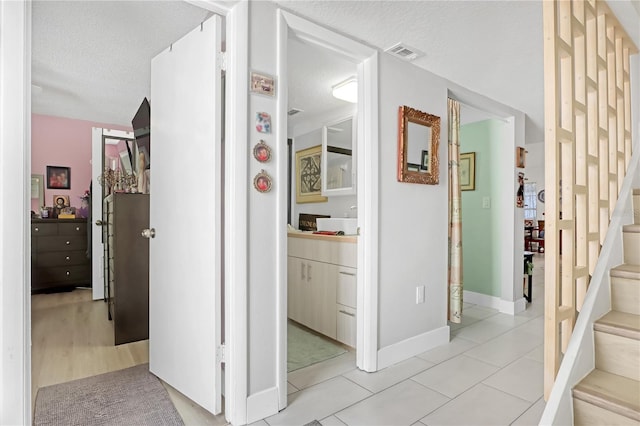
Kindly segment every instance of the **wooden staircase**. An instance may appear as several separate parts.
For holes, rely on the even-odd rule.
[[[611,311],[594,323],[595,369],[574,387],[573,394],[574,425],[640,425],[640,189],[633,190],[634,224],[623,226],[623,236],[624,264],[610,270],[611,290]]]

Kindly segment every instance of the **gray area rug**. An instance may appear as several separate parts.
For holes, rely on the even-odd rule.
[[[34,425],[184,425],[183,421],[174,406],[166,390],[157,377],[150,373],[148,364],[144,364],[122,370],[51,386],[40,388],[36,396]]]
[[[288,320],[287,339],[287,371],[290,372],[340,355],[346,352],[344,348],[326,339],[309,332]]]

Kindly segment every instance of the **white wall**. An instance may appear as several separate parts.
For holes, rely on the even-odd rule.
[[[248,395],[276,387],[275,367],[277,360],[277,324],[276,320],[277,294],[277,250],[275,250],[279,230],[286,229],[286,206],[283,212],[278,202],[280,193],[286,194],[286,181],[278,181],[274,179],[272,189],[269,193],[258,193],[253,187],[253,178],[262,168],[274,178],[279,167],[287,168],[287,146],[276,146],[278,132],[287,131],[276,127],[276,98],[249,94],[249,115],[247,144],[250,153],[253,146],[262,138],[272,149],[272,160],[267,163],[259,163],[251,156],[248,169],[247,184],[249,188],[248,213],[248,243],[249,247],[248,264]],[[249,7],[249,69],[276,76],[276,31],[275,6],[268,2],[250,2]],[[258,133],[255,128],[255,112],[266,112],[272,115],[272,134]]]
[[[448,189],[447,166],[447,81],[412,65],[385,54],[381,54],[379,69],[380,141],[379,154],[380,160],[379,179],[380,183],[379,286],[379,348],[383,348],[446,326],[447,300]],[[438,185],[430,185],[403,183],[397,181],[397,167],[398,109],[402,104],[440,117],[441,123],[439,152],[440,164]],[[426,285],[425,304],[415,304],[416,286]]]

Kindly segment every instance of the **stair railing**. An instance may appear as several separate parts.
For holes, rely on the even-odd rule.
[[[562,354],[566,354],[578,313],[582,308],[612,216],[632,154],[630,56],[637,53],[637,49],[605,2],[598,0],[555,0],[543,2],[545,98],[545,278],[544,397],[548,400],[560,366]]]

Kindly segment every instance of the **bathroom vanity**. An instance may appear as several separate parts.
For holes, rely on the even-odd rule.
[[[304,232],[289,232],[288,237],[288,317],[293,320],[307,327],[350,346],[355,347],[356,335],[357,236],[328,236]]]

